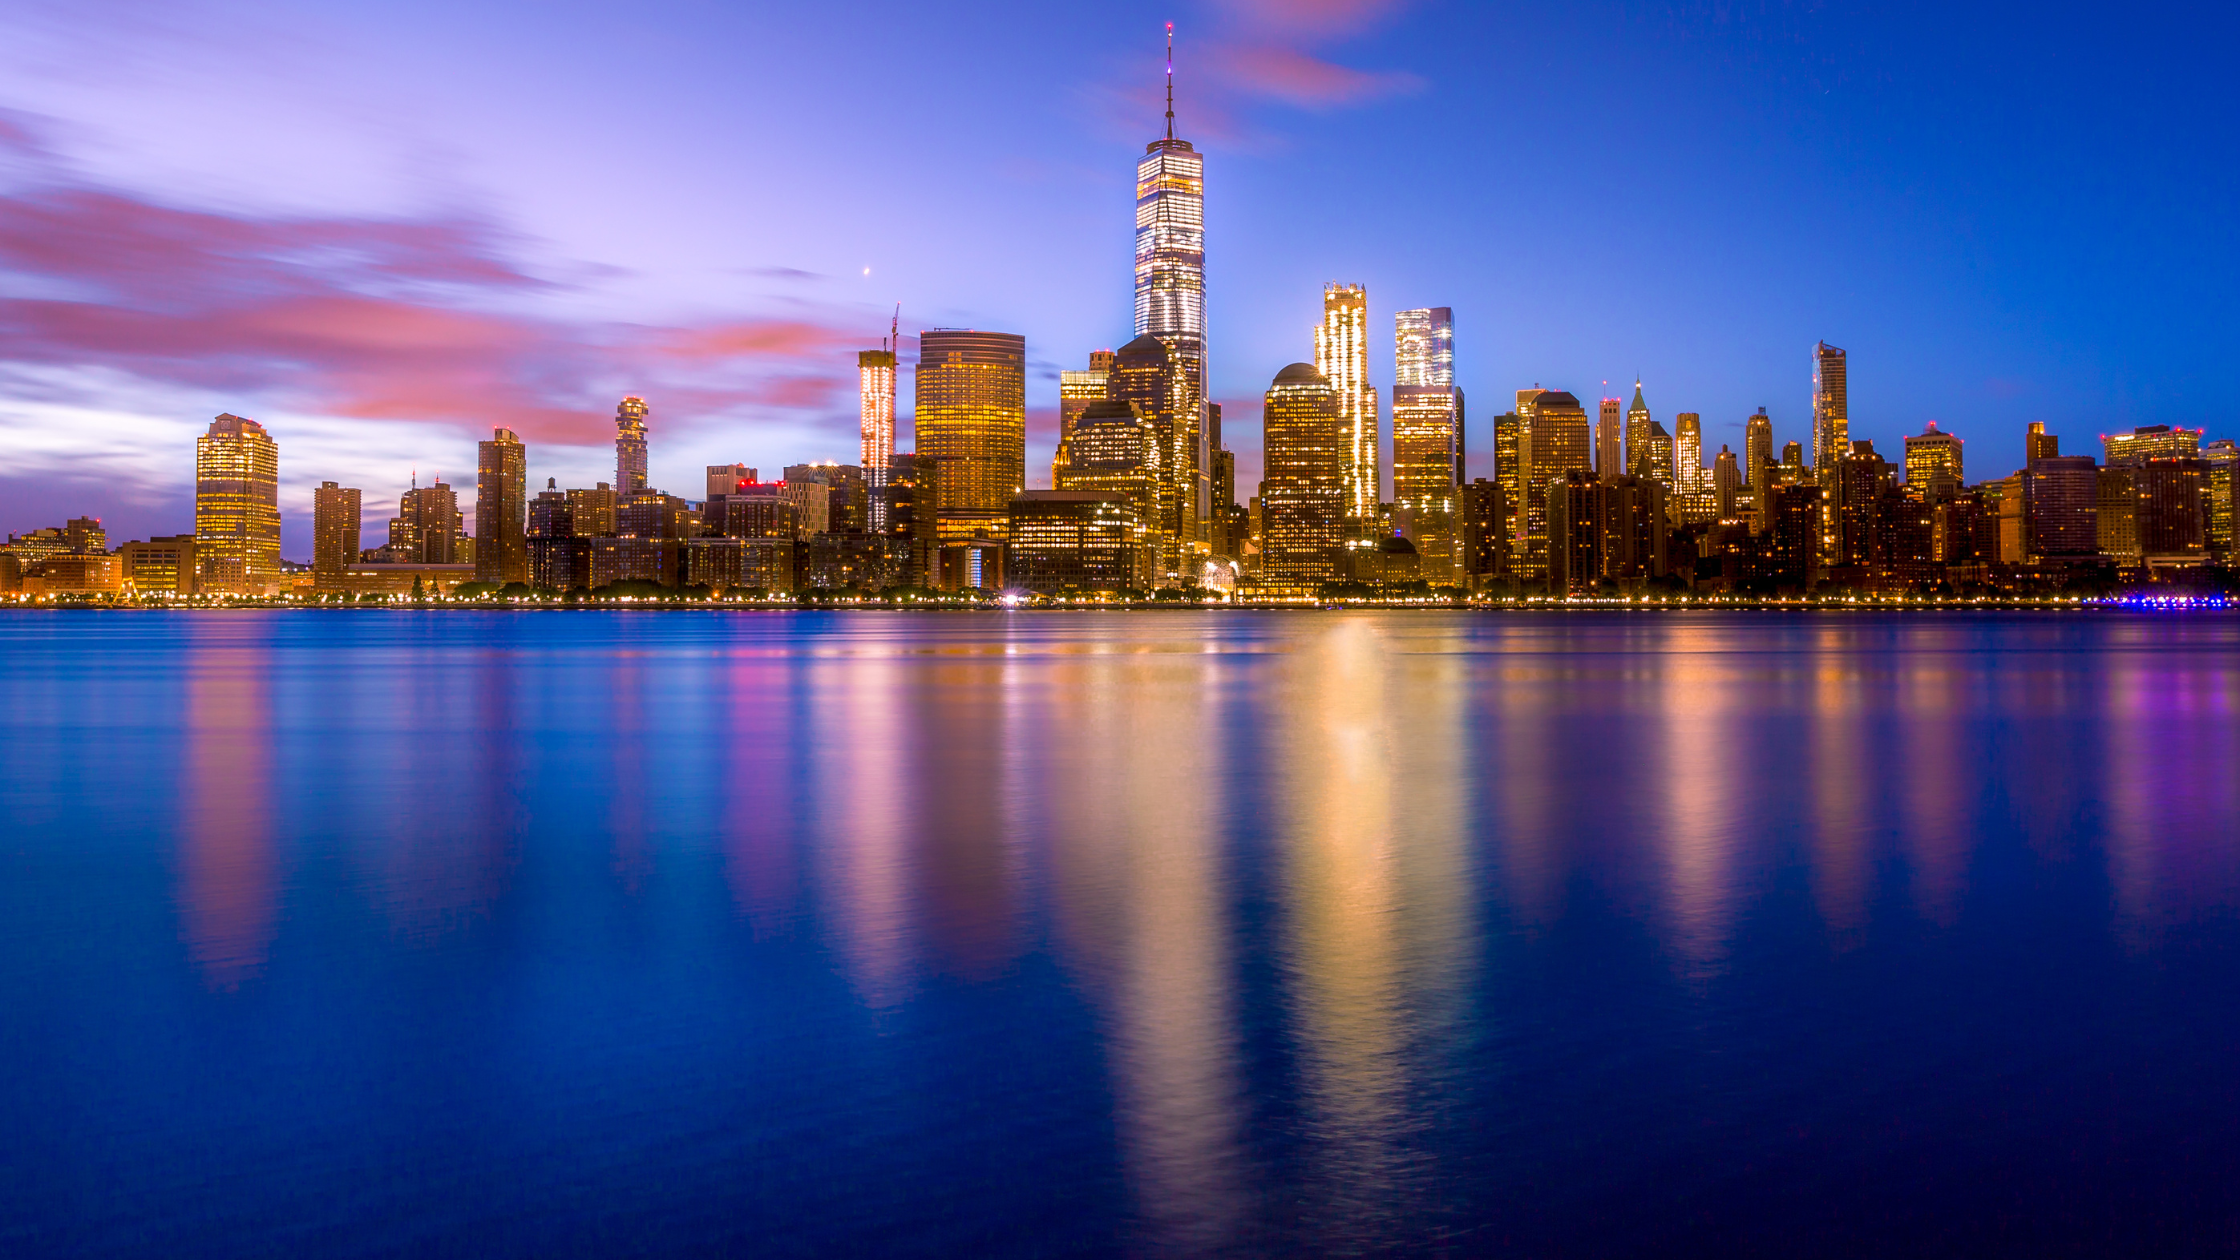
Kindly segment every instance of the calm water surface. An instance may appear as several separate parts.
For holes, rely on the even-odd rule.
[[[0,615],[0,1254],[56,1255],[1173,1254],[2085,1253],[2222,1250],[2240,1243],[2240,618],[2105,615],[541,614],[345,612]]]

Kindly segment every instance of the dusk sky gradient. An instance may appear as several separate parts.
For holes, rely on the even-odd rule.
[[[1025,333],[1030,356],[1029,484],[1047,484],[1059,370],[1130,337],[1133,163],[1159,128],[1161,24],[1177,22],[1177,131],[1206,151],[1212,379],[1240,465],[1240,498],[1258,472],[1258,398],[1277,369],[1307,358],[1325,280],[1366,283],[1380,352],[1371,366],[1389,401],[1392,311],[1452,306],[1474,476],[1491,473],[1490,422],[1527,385],[1628,396],[1638,373],[1655,416],[1698,410],[1712,451],[1765,405],[1779,441],[1807,441],[1811,344],[1823,338],[1850,351],[1853,431],[1890,454],[1928,419],[1964,436],[1971,481],[2013,470],[2026,421],[2041,418],[2076,452],[2132,424],[2183,423],[2226,437],[2235,327],[2235,98],[2230,7],[1694,4],[1479,5],[1332,0],[1088,5],[340,4],[17,2],[0,13],[0,523],[18,533],[83,513],[104,517],[113,540],[191,530],[192,440],[220,410],[261,419],[280,442],[286,556],[308,559],[310,490],[325,478],[364,489],[369,524],[389,515],[414,468],[471,490],[475,441],[505,423],[529,442],[532,486],[612,480],[612,408],[625,392],[650,402],[653,484],[697,498],[705,463],[856,459],[854,350],[876,345],[898,300],[905,330],[964,325]]]

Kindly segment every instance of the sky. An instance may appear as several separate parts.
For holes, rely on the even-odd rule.
[[[1892,457],[1929,420],[1964,437],[1971,481],[2011,472],[2032,419],[2088,452],[2101,433],[2164,422],[2240,437],[2225,400],[2236,338],[2234,11],[2224,7],[1750,2],[1520,5],[1357,0],[831,5],[352,2],[318,4],[16,0],[0,12],[0,530],[18,532],[94,514],[115,540],[191,530],[193,438],[222,410],[259,419],[280,443],[285,555],[308,559],[312,489],[325,479],[364,489],[371,542],[413,475],[472,487],[475,442],[503,424],[527,441],[533,487],[612,481],[612,411],[624,393],[649,401],[653,484],[697,498],[705,464],[857,459],[854,350],[878,345],[899,302],[906,360],[926,326],[1023,332],[1029,348],[1028,484],[1047,485],[1059,370],[1130,338],[1134,161],[1162,126],[1163,23],[1175,22],[1178,133],[1206,152],[1211,376],[1244,494],[1259,470],[1258,399],[1283,365],[1308,359],[1324,282],[1365,283],[1377,329],[1409,306],[1453,307],[1473,475],[1491,475],[1491,421],[1527,385],[1630,397],[1636,376],[1655,417],[1701,412],[1708,455],[1765,406],[1779,441],[1808,441],[1812,344],[1849,350],[1852,431]],[[1380,334],[1371,371],[1390,397],[1391,341]]]

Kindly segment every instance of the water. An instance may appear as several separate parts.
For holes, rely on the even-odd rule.
[[[2240,652],[2240,619],[2211,616],[525,613],[0,613],[0,1253],[47,1255],[1186,1254],[2143,1253],[2240,1245]]]

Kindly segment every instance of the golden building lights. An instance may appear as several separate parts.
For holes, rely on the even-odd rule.
[[[1345,517],[1363,520],[1376,519],[1381,499],[1379,407],[1375,387],[1369,382],[1367,311],[1365,286],[1332,282],[1325,286],[1323,316],[1315,331],[1315,368],[1335,392],[1343,438],[1341,455],[1345,492]]]
[[[220,414],[197,441],[196,536],[198,562],[203,569],[196,586],[208,593],[264,595],[277,589],[281,573],[277,444],[259,423],[231,414]]]

